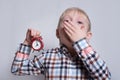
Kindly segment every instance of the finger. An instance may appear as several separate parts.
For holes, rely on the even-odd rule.
[[[64,31],[70,40],[71,34],[67,29],[66,29],[64,29]]]
[[[84,28],[83,24],[78,26],[79,25],[73,24],[70,20],[68,23],[73,27],[75,31],[78,30],[83,30],[85,27]]]
[[[26,35],[26,36],[30,35],[30,31],[31,33],[30,29],[28,29]]]
[[[64,26],[64,29],[67,35],[69,35],[69,36],[73,34],[73,31],[71,30],[66,26]]]
[[[72,22],[72,21],[69,20],[68,22],[71,26],[75,26],[74,25]]]
[[[67,22],[64,22],[65,27],[67,27],[72,31],[73,31],[74,33],[75,29],[72,25]]]
[[[33,36],[33,29],[31,29],[31,36]]]
[[[40,32],[38,30],[36,33],[37,36],[40,36]]]
[[[31,31],[32,29],[33,28],[28,28],[28,31]]]
[[[40,32],[38,30],[32,29],[32,36],[35,37],[39,37],[40,36]]]
[[[27,31],[25,40],[28,42],[30,42],[31,36],[31,29],[28,29]]]
[[[34,29],[31,29],[31,36],[34,37],[35,37],[36,34]]]
[[[31,31],[30,27],[27,31],[26,35],[26,39],[27,37],[29,39],[31,36]]]

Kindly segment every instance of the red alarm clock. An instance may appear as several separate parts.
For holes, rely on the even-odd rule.
[[[38,51],[43,49],[44,46],[41,35],[40,37],[36,37],[32,39],[31,44],[31,45],[33,49],[34,50]]]

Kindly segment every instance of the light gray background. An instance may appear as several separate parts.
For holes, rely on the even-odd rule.
[[[92,28],[93,36],[91,40],[91,43],[94,48],[101,56],[106,62],[112,74],[112,80],[119,80],[120,78],[120,69],[119,71],[120,65],[120,39],[120,35],[119,37],[120,31],[120,1],[118,0],[0,0],[0,62],[0,80],[42,80],[45,78],[42,76],[16,76],[11,74],[10,70],[11,66],[14,56],[16,50],[19,43],[23,42],[27,28],[31,27],[40,30],[42,34],[44,40],[43,40],[45,44],[45,49],[52,48],[58,46],[58,41],[55,35],[55,32],[57,25],[59,17],[64,10],[69,7],[79,7],[85,10],[88,14],[91,20],[92,24]]]

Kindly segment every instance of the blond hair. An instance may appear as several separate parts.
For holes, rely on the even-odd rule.
[[[73,8],[69,8],[65,10],[62,14],[59,19],[58,26],[59,27],[65,15],[70,12],[73,11],[77,12],[84,15],[86,18],[88,22],[88,31],[91,31],[91,23],[89,18],[85,11],[82,10],[82,9],[75,7],[71,7]]]

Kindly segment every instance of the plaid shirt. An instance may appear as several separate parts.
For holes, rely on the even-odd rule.
[[[11,72],[17,75],[35,75],[44,74],[46,80],[110,80],[111,76],[109,71],[105,63],[99,56],[92,48],[87,42],[86,39],[83,39],[78,41],[73,44],[73,47],[77,53],[76,55],[72,56],[70,54],[65,46],[61,46],[60,48],[51,49],[46,51],[43,51],[39,56],[35,56],[34,59],[29,60],[29,55],[31,50],[30,46],[29,46],[22,44],[20,46],[17,52],[12,65]]]

